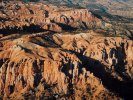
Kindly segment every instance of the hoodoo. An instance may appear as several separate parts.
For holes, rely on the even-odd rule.
[[[17,1],[5,3],[5,6],[1,6],[0,11],[0,99],[23,100],[32,99],[45,100],[43,99],[50,100],[105,100],[122,100],[120,99],[128,100],[132,99],[133,88],[133,42],[130,37],[129,39],[127,34],[118,34],[114,23],[110,23],[112,20],[108,18],[99,17],[99,16],[89,9],[69,8],[65,6],[55,6],[51,4],[47,4],[43,2],[30,2],[26,3]],[[120,30],[124,28],[119,28],[119,32],[121,32]],[[132,32],[128,28],[128,32]]]

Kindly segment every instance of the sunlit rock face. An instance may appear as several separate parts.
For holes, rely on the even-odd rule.
[[[103,35],[104,30],[99,29],[99,31],[94,28],[98,27],[99,28],[107,26],[110,27],[110,24],[105,24],[103,20],[99,18],[94,14],[90,11],[86,9],[78,9],[62,7],[59,7],[42,3],[25,3],[19,2],[15,4],[11,2],[11,4],[7,3],[0,11],[0,51],[0,99],[9,99],[18,100],[23,99],[56,100],[75,100],[97,100],[97,99],[101,100],[105,99],[110,100],[131,99],[133,90],[133,67],[133,41],[125,37],[115,36],[107,36]],[[78,29],[84,29],[81,31],[73,31]],[[90,29],[90,30],[84,31],[86,29]],[[91,29],[93,27],[93,32]]]
[[[0,25],[0,29],[17,30],[24,30],[28,28],[28,27],[34,31],[38,31],[40,28],[40,31],[47,30],[58,32],[60,32],[64,30],[69,30],[82,29],[80,28],[85,29],[93,27],[101,27],[102,23],[102,21],[93,15],[89,10],[85,9],[72,9],[64,7],[59,7],[51,5],[49,5],[41,3],[35,3],[37,4],[32,3],[28,3],[26,4],[21,2],[17,3],[12,3],[12,1],[10,5],[9,3],[5,6],[4,6],[0,12],[1,20]],[[34,30],[32,29],[33,27],[34,29]]]
[[[96,98],[105,99],[103,98],[113,99],[111,98],[117,99],[122,96],[126,97],[131,96],[130,93],[133,89],[127,86],[129,80],[132,80],[133,70],[132,71],[133,61],[133,42],[129,40],[124,39],[117,37],[116,38],[112,37],[106,37],[98,36],[92,31],[86,33],[82,33],[74,35],[66,34],[67,35],[59,34],[55,34],[51,35],[51,33],[44,34],[38,37],[37,35],[32,37],[23,37],[16,39],[10,40],[4,40],[2,43],[3,47],[1,47],[0,58],[1,58],[0,62],[1,66],[0,71],[0,94],[5,98],[19,99],[20,98],[24,99],[25,98],[37,98],[41,99],[52,98],[79,99],[85,98],[88,99],[98,99]],[[114,91],[118,93],[118,95],[114,94]],[[120,91],[116,89],[122,89]]]

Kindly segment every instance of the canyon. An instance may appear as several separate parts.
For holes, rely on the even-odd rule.
[[[28,2],[30,3],[18,2],[9,2],[2,6],[0,10],[0,99],[9,100],[7,99],[14,100],[31,100],[29,99],[37,100],[35,99],[42,100],[98,100],[96,99],[105,100],[103,99],[112,100],[132,100],[133,96],[132,94],[133,90],[133,47],[132,32],[128,34],[123,34],[115,33],[109,34],[113,28],[114,24],[109,23],[110,19],[106,18],[104,19],[95,14],[91,11],[87,9],[81,8],[69,8],[65,6],[57,6],[50,4]]]

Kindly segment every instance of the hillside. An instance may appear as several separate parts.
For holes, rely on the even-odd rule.
[[[0,75],[0,99],[11,100],[37,100],[83,100],[124,100],[132,100],[133,96],[133,46],[132,19],[122,16],[117,16],[107,12],[103,13],[97,12],[94,8],[90,9],[78,5],[74,6],[62,6],[68,4],[72,4],[74,0],[72,1],[64,1],[62,2],[57,0],[58,5],[59,6],[55,5],[55,1],[50,1],[48,2],[27,2],[27,3],[18,1],[14,2],[14,1],[7,2],[0,6]],[[131,1],[121,0],[124,4]],[[90,3],[94,3],[91,0],[84,4]],[[94,0],[97,3],[102,1],[100,0]],[[117,1],[112,0],[112,3]],[[75,0],[74,3],[79,2]],[[106,5],[106,1],[103,1]],[[48,4],[52,2],[54,4]]]
[[[71,4],[71,6],[75,5],[87,8],[94,10],[96,10],[105,11],[110,13],[114,15],[125,16],[125,17],[129,17],[133,18],[133,9],[132,11],[133,7],[133,1],[131,0],[55,0],[57,1],[53,0],[41,0],[49,3],[58,4],[70,6]]]

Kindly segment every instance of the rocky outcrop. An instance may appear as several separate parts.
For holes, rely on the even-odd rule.
[[[0,29],[2,29],[1,31],[5,29],[6,30],[26,30],[26,28],[34,27],[33,28],[28,30],[35,32],[33,31],[36,30],[48,30],[58,32],[60,32],[64,30],[67,30],[82,29],[80,28],[85,29],[93,27],[101,27],[102,23],[102,21],[92,14],[89,10],[85,9],[72,9],[64,7],[58,7],[41,3],[35,3],[37,4],[31,3],[25,3],[27,4],[20,2],[17,3],[12,2],[5,4],[0,11]]]
[[[0,99],[11,99],[15,100],[26,99],[37,99],[41,100],[45,99],[52,100],[57,99],[74,100],[95,100],[99,99],[101,100],[105,99],[114,100],[125,99],[129,100],[132,99],[133,85],[133,41],[125,38],[119,37],[108,37],[101,34],[107,32],[106,30],[98,29],[95,31],[88,31],[83,32],[75,31],[71,33],[69,30],[93,28],[93,30],[97,27],[111,27],[111,24],[105,23],[94,15],[87,9],[76,9],[43,4],[44,3],[26,3],[18,2],[14,4],[11,2],[1,6],[0,13],[0,34],[2,34],[0,40]]]
[[[123,39],[120,37],[115,38],[113,37],[106,37],[102,38],[97,36],[94,38],[95,36],[89,36],[90,34],[91,33],[87,34],[81,33],[83,34],[78,34],[73,36],[69,35],[66,35],[59,38],[64,38],[62,39],[63,41],[61,42],[66,43],[62,45],[62,48],[68,49],[68,48],[73,51],[78,52],[80,54],[85,56],[89,58],[92,58],[101,62],[109,68],[106,68],[112,71],[116,71],[120,70],[120,73],[123,73],[123,77],[121,80],[125,80],[123,78],[127,78],[132,79],[132,74],[131,70],[133,65],[133,57],[132,59],[133,52],[132,54],[133,48],[133,42],[131,40]],[[69,36],[72,42],[69,42],[69,46],[67,43],[68,40],[67,39]],[[130,73],[129,71],[130,68]],[[92,33],[93,35],[93,32]]]
[[[133,42],[129,40],[123,39],[119,37],[113,38],[115,37],[103,37],[100,35],[95,34],[92,30],[87,33],[83,33],[72,35],[68,34],[64,35],[60,34],[44,33],[37,33],[40,35],[23,36],[17,39],[10,39],[4,40],[0,43],[4,46],[1,47],[0,58],[0,91],[2,98],[17,99],[62,99],[78,99],[78,100],[86,98],[87,99],[103,99],[107,98],[109,99],[128,98],[132,96],[131,94],[132,90],[131,86],[132,86],[131,81],[133,77],[133,73],[132,69],[133,63]],[[130,86],[126,85],[130,83],[131,84]]]

